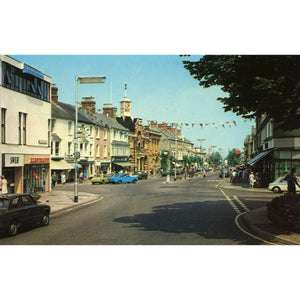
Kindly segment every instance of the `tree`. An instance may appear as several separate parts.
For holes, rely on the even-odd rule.
[[[220,161],[222,161],[222,158],[219,152],[214,152],[209,156],[208,163],[210,164],[214,164],[212,165],[218,166],[220,165]]]
[[[208,88],[214,86],[220,86],[227,96],[216,99],[223,103],[225,112],[231,111],[245,118],[253,118],[259,116],[266,115],[279,124],[280,128],[287,130],[300,129],[300,56],[292,55],[206,55],[198,61],[183,61],[184,66],[190,73],[193,77],[199,81],[199,85]]]
[[[170,151],[166,150],[162,150],[161,153],[161,169],[165,170],[164,171],[169,169],[169,161]]]
[[[237,149],[232,149],[228,154],[226,158],[228,162],[228,165],[233,166],[240,164],[240,151]]]

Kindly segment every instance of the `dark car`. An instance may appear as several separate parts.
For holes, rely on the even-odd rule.
[[[229,177],[230,175],[230,170],[228,169],[221,169],[219,172],[219,177],[224,178],[225,177]]]
[[[146,172],[142,171],[138,171],[134,173],[134,176],[137,176],[139,180],[147,179],[148,178],[148,174]]]
[[[39,224],[46,227],[49,223],[50,206],[46,204],[37,204],[37,203],[30,194],[12,194],[10,195],[0,195],[0,231],[5,232],[12,236],[16,235],[19,227],[23,227],[29,225]]]

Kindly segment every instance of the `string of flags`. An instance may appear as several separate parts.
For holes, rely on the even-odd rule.
[[[208,126],[213,126],[217,129],[219,127],[225,128],[227,127],[231,128],[232,127],[237,127],[237,122],[235,121],[227,121],[225,122],[220,122],[202,123],[170,123],[162,122],[162,124],[166,126],[177,127],[181,128],[185,126],[185,127],[190,128],[190,127],[194,128],[194,127],[199,125],[201,128],[202,129]],[[242,126],[243,123],[240,119],[239,122]],[[148,122],[150,125],[152,121],[148,120]]]

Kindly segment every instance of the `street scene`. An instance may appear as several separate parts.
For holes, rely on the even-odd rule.
[[[153,70],[151,76],[158,76],[161,65],[165,65],[164,73],[160,74],[162,82],[170,74],[176,72],[181,75],[184,82],[180,84],[166,81],[149,95],[135,86],[131,88],[133,96],[152,99],[152,106],[144,101],[143,106],[129,97],[130,91],[128,81],[117,87],[117,92],[123,93],[116,106],[113,94],[113,80],[110,85],[110,91],[99,92],[108,79],[106,75],[74,76],[75,90],[75,101],[67,99],[71,88],[56,69],[41,71],[21,60],[35,62],[41,67],[45,62],[59,60],[60,56],[13,56],[1,55],[1,148],[0,171],[1,179],[0,214],[1,244],[40,245],[293,245],[299,244],[300,208],[299,204],[300,145],[297,106],[286,115],[278,114],[277,105],[267,106],[264,94],[282,90],[282,96],[275,101],[282,106],[290,106],[291,101],[299,95],[296,81],[294,91],[287,76],[287,87],[283,90],[282,83],[271,90],[264,84],[267,79],[274,84],[274,78],[285,75],[287,64],[297,75],[300,56],[226,56],[219,55],[193,56],[64,56],[66,68],[60,72],[72,72],[75,63],[100,63],[116,82],[124,80],[124,74],[137,85],[145,83],[137,77],[140,72],[136,63]],[[223,84],[233,71],[227,64],[233,64],[236,72],[247,71],[247,76],[256,80],[252,88],[259,104],[259,111],[250,101],[251,97],[242,85],[239,88],[244,100],[237,100],[235,93],[240,81],[240,75]],[[184,94],[171,115],[166,111],[174,108],[168,102],[174,95],[163,96],[166,103],[153,99],[169,87]],[[197,117],[192,111],[198,106],[197,98],[200,94],[207,105]],[[251,68],[255,64],[265,76],[264,81]],[[203,94],[201,86],[212,90],[212,95]],[[237,112],[225,119],[223,110]],[[217,96],[224,106],[221,110],[215,104]],[[200,87],[195,86],[195,81],[190,74],[200,81]],[[223,89],[214,90],[214,86],[223,85]],[[220,70],[215,70],[214,65],[219,65]],[[262,89],[257,92],[256,84]],[[269,71],[264,65],[274,69]],[[86,96],[92,92],[96,96]],[[215,76],[216,83],[210,80]],[[212,117],[207,116],[214,110]],[[185,101],[193,103],[188,106]]]

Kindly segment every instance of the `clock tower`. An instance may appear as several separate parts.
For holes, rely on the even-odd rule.
[[[125,93],[124,97],[122,101],[120,101],[121,107],[121,117],[125,116],[126,118],[126,116],[131,117],[131,101],[128,97],[127,99],[127,83],[125,83]]]

